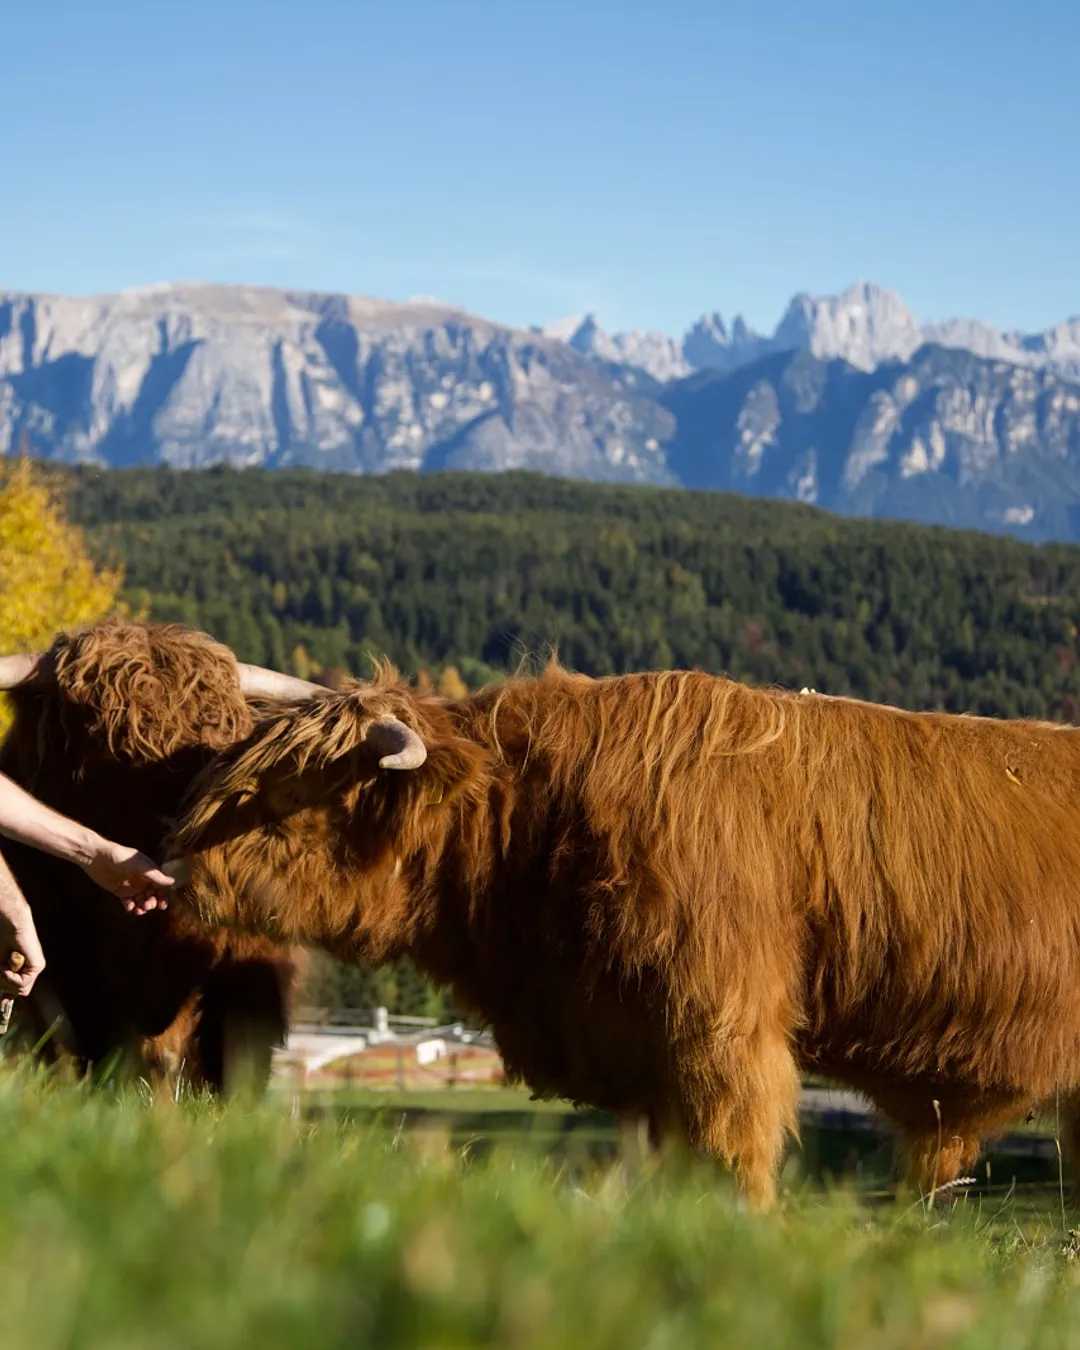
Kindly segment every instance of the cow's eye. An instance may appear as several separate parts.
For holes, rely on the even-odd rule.
[[[296,785],[285,785],[276,790],[273,795],[272,802],[274,810],[280,813],[287,813],[300,808],[303,804],[303,795]]]

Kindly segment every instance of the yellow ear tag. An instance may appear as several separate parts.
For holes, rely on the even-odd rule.
[[[1021,785],[1021,780],[1017,774],[1006,764],[1005,770],[1007,778],[1012,782],[1018,785]]]
[[[442,803],[444,792],[443,787],[440,783],[433,791],[428,803],[433,806]]]

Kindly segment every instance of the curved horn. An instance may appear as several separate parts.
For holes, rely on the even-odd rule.
[[[322,686],[258,666],[237,662],[239,680],[242,691],[246,696],[285,700],[305,699],[322,690]],[[33,653],[0,657],[0,691],[12,689],[20,685],[42,677],[45,673],[45,655],[40,653]]]
[[[10,690],[35,678],[44,674],[44,655],[39,653],[0,657],[0,690]]]
[[[238,673],[241,689],[246,696],[285,700],[307,699],[317,692],[325,692],[322,686],[258,666],[237,661]]]
[[[407,770],[419,768],[426,761],[427,751],[422,739],[414,730],[390,715],[374,720],[368,728],[365,737],[365,744],[379,756],[380,768]]]

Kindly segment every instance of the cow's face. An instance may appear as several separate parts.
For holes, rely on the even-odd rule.
[[[359,686],[346,693],[321,697],[268,716],[244,742],[221,753],[196,783],[171,851],[183,855],[178,902],[192,904],[206,922],[240,927],[282,940],[309,942],[363,957],[396,940],[387,929],[387,904],[400,870],[395,848],[424,794],[412,788],[429,768],[424,741],[413,726],[411,697],[399,688]]]

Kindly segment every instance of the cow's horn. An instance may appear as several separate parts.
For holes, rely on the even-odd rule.
[[[42,654],[37,653],[0,657],[0,690],[10,690],[44,674],[44,658]]]
[[[254,665],[237,662],[238,672],[242,692],[247,696],[286,700],[309,698],[323,687],[311,682]]]
[[[407,770],[419,768],[427,759],[427,750],[421,737],[412,729],[396,718],[385,716],[372,722],[366,731],[365,742],[379,757],[379,764],[381,768]]]
[[[276,699],[306,699],[323,688],[310,682],[257,666],[238,662],[238,675],[242,691],[246,696]],[[0,690],[9,690],[33,680],[40,680],[45,673],[45,658],[43,654],[35,653],[0,657]]]
[[[187,857],[179,857],[168,861],[163,864],[161,870],[173,878],[178,885],[183,885],[188,882],[190,875],[189,861]]]

